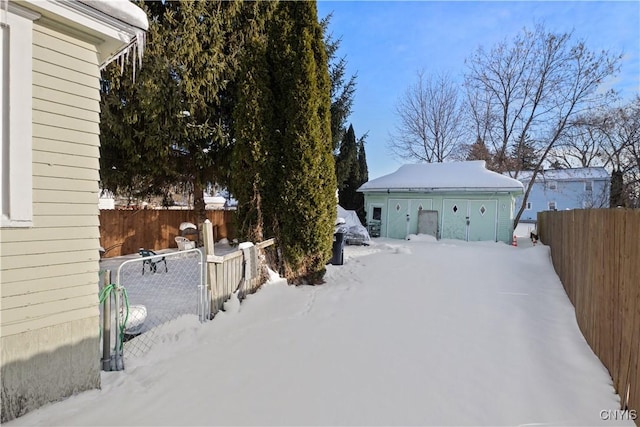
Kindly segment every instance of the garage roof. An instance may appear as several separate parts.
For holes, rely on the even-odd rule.
[[[519,193],[523,193],[523,184],[517,180],[486,169],[485,160],[443,163],[415,164],[402,165],[396,172],[368,181],[357,190],[361,192],[398,191],[414,191],[429,192],[462,191],[468,192],[505,191]]]

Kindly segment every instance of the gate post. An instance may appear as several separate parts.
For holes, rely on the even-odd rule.
[[[216,282],[216,265],[209,258],[214,256],[214,245],[213,226],[210,220],[206,219],[202,227],[203,231],[203,241],[205,253],[206,273],[205,272],[206,286],[210,299],[210,312],[208,315],[210,319],[217,313],[218,309],[216,302],[215,290],[217,289]]]

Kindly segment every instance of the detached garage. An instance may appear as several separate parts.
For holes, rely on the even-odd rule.
[[[361,186],[358,191],[364,194],[367,223],[371,237],[378,236],[403,239],[410,234],[429,234],[438,238],[474,241],[502,241],[510,244],[512,238],[515,198],[523,193],[523,185],[515,179],[487,170],[483,160],[462,162],[403,165],[394,173],[369,181]]]

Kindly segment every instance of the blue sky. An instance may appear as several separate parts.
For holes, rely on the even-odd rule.
[[[610,84],[621,91],[626,100],[640,92],[640,1],[492,1],[488,2],[438,1],[327,1],[319,0],[318,13],[321,18],[333,13],[330,29],[334,37],[342,39],[338,56],[346,56],[348,75],[357,73],[357,86],[352,113],[349,119],[358,137],[369,132],[366,146],[370,180],[394,171],[403,163],[391,155],[387,147],[390,132],[394,130],[396,119],[393,112],[394,105],[410,84],[415,81],[417,71],[423,70],[427,73],[448,73],[460,81],[465,70],[464,62],[480,45],[488,49],[503,40],[511,38],[525,27],[532,28],[536,23],[543,22],[549,30],[559,32],[574,31],[574,40],[583,39],[591,50],[607,50],[624,54],[620,74]]]

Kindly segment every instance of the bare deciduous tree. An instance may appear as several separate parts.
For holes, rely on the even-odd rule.
[[[518,151],[518,147],[526,143],[533,143],[539,156],[537,164],[525,192],[522,205],[514,220],[514,227],[521,217],[537,174],[548,155],[561,138],[570,122],[590,107],[603,104],[612,93],[604,93],[598,90],[603,81],[617,72],[621,56],[604,51],[595,53],[588,49],[583,41],[572,42],[572,33],[559,34],[547,31],[541,23],[533,31],[525,30],[511,41],[503,41],[487,51],[481,47],[467,60],[468,72],[465,78],[465,85],[471,99],[475,101],[478,111],[490,111],[488,116],[493,118],[488,124],[486,144],[492,147],[498,170],[505,172],[509,170],[509,152]],[[512,176],[517,177],[517,169]]]
[[[602,146],[606,137],[601,130],[602,112],[589,112],[570,122],[559,140],[557,146],[552,149],[549,154],[549,161],[554,167],[559,168],[590,167],[603,165],[602,159],[603,155]]]
[[[612,193],[612,206],[625,205],[631,207],[640,207],[640,96],[637,95],[633,101],[627,105],[609,110],[603,115],[598,123],[597,131],[604,136],[601,148],[604,165],[610,168],[613,172],[613,178],[622,179],[623,183],[618,183],[623,194],[617,196]]]
[[[390,136],[389,147],[394,154],[403,159],[432,163],[437,162],[442,162],[454,155],[462,142],[463,128],[463,116],[460,106],[458,88],[449,75],[425,76],[424,72],[417,72],[417,81],[407,89],[405,93],[399,100],[395,108],[395,112],[400,124],[396,126],[396,132]]]

